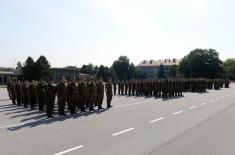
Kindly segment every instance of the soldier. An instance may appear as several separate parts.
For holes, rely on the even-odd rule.
[[[102,106],[104,95],[104,86],[101,80],[100,79],[98,83],[97,84],[98,101],[98,110],[103,109]]]
[[[131,96],[132,85],[132,81],[129,80],[128,83],[128,96]]]
[[[117,84],[118,84],[118,95],[122,94],[121,93],[121,82],[119,80]]]
[[[94,109],[93,104],[94,106],[95,98],[95,88],[96,90],[94,80],[92,80],[88,83],[89,95],[89,102],[88,103],[89,111],[93,111]]]
[[[110,81],[110,79],[106,84],[105,88],[107,99],[107,108],[111,108],[112,94],[112,85]]]
[[[16,104],[16,83],[14,80],[13,82],[10,89],[11,90],[12,104]]]
[[[44,87],[45,87],[44,92],[45,97],[46,109],[46,113],[48,118],[54,118],[53,115],[54,105],[55,99],[56,89],[55,91],[55,86],[52,80],[49,80],[48,84],[45,84]]]
[[[124,94],[124,81],[121,81],[120,85],[121,93],[122,97]]]
[[[224,82],[225,84],[224,83],[225,88],[229,88],[229,86],[230,82],[228,78],[227,79],[226,78]]]
[[[86,85],[84,79],[81,79],[79,82],[78,87],[78,91],[80,99],[80,109],[81,113],[86,112],[85,110],[86,98],[86,94],[85,89]]]
[[[44,101],[43,98],[44,100],[43,95],[43,91],[44,85],[43,87],[43,82],[41,79],[36,87],[37,96],[37,100],[39,108],[39,111],[44,111]]]
[[[116,94],[117,85],[116,81],[113,81],[114,93],[115,96]]]
[[[28,108],[29,100],[29,82],[27,81],[25,81],[23,87],[22,85],[22,90],[23,104],[25,108]]]
[[[77,109],[81,109],[81,97],[79,89],[80,89],[80,79],[78,79],[77,82],[77,92],[76,103]]]
[[[31,108],[31,110],[35,109],[36,101],[36,90],[35,81],[32,81],[29,86],[29,100]]]
[[[57,86],[56,92],[57,96],[58,106],[58,110],[59,116],[66,116],[65,112],[64,111],[66,105],[67,97],[67,88],[66,83],[64,77]]]
[[[97,83],[98,83],[96,79],[94,81],[95,88],[94,93],[95,97],[94,98],[94,105],[95,107],[98,106],[98,96]]]
[[[127,93],[129,88],[128,87],[128,81],[125,81],[124,83],[125,91],[125,95],[129,95]]]
[[[9,78],[7,85],[7,89],[9,98],[12,99],[11,90],[12,82]]]
[[[136,87],[136,81],[133,80],[132,85],[132,91],[131,89],[132,93],[132,97],[133,96],[135,95]]]
[[[67,97],[68,108],[71,114],[76,114],[75,109],[76,111],[76,104],[77,90],[75,78],[74,79],[73,78],[69,84],[68,84],[67,88],[67,92],[68,98]]]
[[[22,99],[22,85],[20,81],[18,81],[16,85],[16,95],[17,101],[17,105],[21,105]]]

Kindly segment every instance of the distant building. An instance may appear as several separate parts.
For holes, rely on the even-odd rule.
[[[166,77],[169,76],[169,70],[171,66],[175,65],[179,65],[180,61],[179,59],[163,59],[165,60],[160,60],[154,61],[156,60],[151,60],[149,61],[145,60],[138,64],[137,67],[141,69],[146,75],[147,78],[150,79],[157,79],[158,77],[159,70],[161,65],[163,65],[164,71],[166,73],[164,73]]]
[[[60,78],[64,77],[67,79],[74,78],[78,79],[76,78],[90,78],[91,76],[87,74],[83,74],[79,72],[79,69],[73,68],[52,68],[52,73],[51,78],[53,78],[55,80],[62,79]]]
[[[10,80],[14,80],[21,79],[22,75],[23,74],[19,71],[14,69],[8,68],[0,68],[0,85],[6,85],[9,79]]]

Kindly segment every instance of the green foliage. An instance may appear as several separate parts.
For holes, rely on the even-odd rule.
[[[43,79],[48,79],[46,78],[50,77],[51,73],[51,68],[50,70],[51,66],[50,63],[48,61],[45,57],[46,56],[40,56],[36,62],[35,65],[36,78],[35,78],[36,80]]]
[[[176,76],[178,73],[178,66],[176,65],[174,65],[170,67],[169,72],[169,76],[172,77],[176,77]]]
[[[114,62],[111,68],[114,70],[119,80],[125,80],[127,79],[127,75],[128,71],[130,65],[129,58],[128,58],[125,56],[121,56],[117,59],[119,60],[114,61]]]
[[[137,70],[134,64],[132,63],[131,63],[128,69],[127,76],[128,81],[129,80],[132,79],[136,79],[137,77]]]
[[[143,72],[140,68],[136,68],[136,79],[145,79],[147,77],[146,73]]]
[[[26,80],[30,80],[35,79],[35,63],[32,57],[28,57],[25,62],[23,66],[22,71],[23,75]]]
[[[50,67],[51,67],[48,61],[44,56],[40,56],[36,62],[34,62],[33,58],[29,57],[27,59],[24,64],[22,68],[22,72],[25,79],[28,80],[33,80],[46,79],[50,77],[51,71]]]
[[[180,64],[179,70],[182,75],[186,77],[197,77],[216,78],[221,77],[223,72],[222,66],[222,62],[219,58],[219,54],[213,49],[196,49],[192,51],[189,54],[183,58]]]
[[[233,58],[229,58],[231,59],[226,59],[228,60],[224,61],[222,65],[225,72],[225,76],[234,80],[235,80],[235,59]]]
[[[96,74],[94,65],[91,63],[87,64],[89,65],[83,65],[81,69],[80,68],[80,72],[85,74],[94,75]]]
[[[17,63],[16,70],[17,70],[21,71],[23,67],[21,63],[21,62],[18,61]]]

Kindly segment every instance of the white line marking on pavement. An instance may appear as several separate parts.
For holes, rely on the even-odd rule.
[[[198,106],[191,106],[189,109],[191,110],[196,108]]]
[[[211,103],[214,101],[212,100],[208,101]]]
[[[207,104],[206,102],[205,102],[200,105],[203,106]]]
[[[128,132],[132,130],[134,130],[134,128],[128,128],[130,129],[123,130],[123,131],[112,134],[112,136],[117,136],[124,133]]]
[[[153,123],[164,119],[166,118],[161,117],[160,118],[150,121],[150,123]]]
[[[72,151],[83,148],[83,146],[82,145],[75,147],[61,152],[60,152],[52,155],[60,155],[65,154]]]
[[[177,115],[179,114],[184,112],[183,111],[179,111],[172,114]]]
[[[146,101],[134,103],[122,105],[113,107],[114,108],[118,108],[130,106],[136,105],[140,104],[145,103],[156,101],[157,100],[148,100],[150,101]]]

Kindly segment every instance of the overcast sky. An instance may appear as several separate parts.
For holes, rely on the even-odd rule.
[[[215,48],[220,54],[220,58],[223,60],[230,57],[235,57],[235,16],[235,0],[0,0],[0,66],[12,67],[15,59],[22,62],[30,55],[35,59],[44,54],[48,59],[53,67],[61,67],[69,65],[76,65],[79,67],[83,64],[93,63],[98,65],[103,64],[109,66],[121,55],[125,55],[129,57],[131,61],[137,64],[142,60],[172,58],[181,58],[190,51],[196,48]]]

